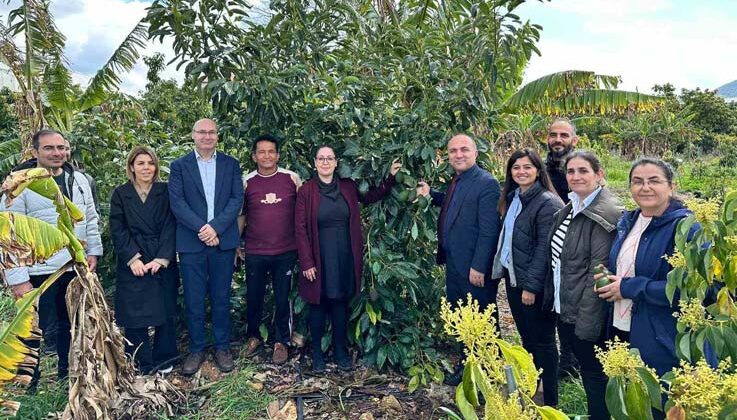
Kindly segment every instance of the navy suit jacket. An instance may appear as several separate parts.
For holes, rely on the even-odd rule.
[[[475,166],[462,174],[452,198],[453,203],[447,207],[446,221],[448,234],[445,240],[445,249],[439,240],[438,246],[437,259],[438,264],[446,264],[457,273],[467,277],[471,268],[488,275],[491,270],[491,263],[495,254],[499,236],[501,224],[497,207],[500,195],[500,187],[498,181],[488,172]],[[446,198],[446,194],[432,191],[433,205],[442,205]]]
[[[176,238],[176,247],[178,252],[199,252],[207,246],[198,237],[199,230],[207,223],[207,205],[203,186],[194,151],[172,162],[170,167],[169,192],[171,209],[177,219]],[[219,249],[224,250],[236,249],[239,245],[239,232],[236,220],[241,210],[244,195],[240,166],[237,159],[217,151],[214,213],[214,217],[209,223],[219,236]]]

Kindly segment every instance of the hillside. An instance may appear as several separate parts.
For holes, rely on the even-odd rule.
[[[737,80],[735,80],[722,86],[717,89],[717,93],[721,96],[727,98],[733,99],[737,99]]]

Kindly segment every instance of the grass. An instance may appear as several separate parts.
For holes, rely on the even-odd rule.
[[[264,416],[267,405],[273,400],[273,396],[261,391],[254,390],[252,382],[255,371],[247,361],[239,358],[235,371],[226,376],[203,392],[193,394],[200,394],[200,398],[192,394],[188,396],[187,400],[190,405],[203,397],[208,399],[202,407],[194,406],[184,408],[185,413],[177,418],[184,420],[219,419],[229,418],[233,419],[260,418]]]
[[[18,386],[9,386],[4,395],[4,399],[8,399],[16,401],[21,404],[20,408],[15,418],[20,419],[46,419],[48,414],[64,410],[67,402],[68,389],[66,380],[61,384],[56,382],[56,357],[47,357],[42,357],[41,364],[41,372],[42,374],[36,394],[32,395],[28,394],[25,388]],[[12,417],[1,417],[4,418],[14,418]]]
[[[587,401],[581,378],[571,378],[561,381],[559,384],[559,404],[557,408],[565,413],[572,419],[578,415],[587,415]]]

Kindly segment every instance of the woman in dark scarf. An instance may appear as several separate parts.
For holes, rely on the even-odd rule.
[[[352,365],[347,346],[348,302],[360,291],[363,243],[359,203],[372,203],[380,200],[388,194],[395,182],[395,175],[402,165],[398,163],[392,163],[390,174],[384,182],[363,194],[359,193],[356,183],[349,179],[341,179],[334,175],[338,164],[334,149],[325,146],[318,149],[315,158],[317,176],[304,183],[298,192],[295,214],[295,230],[301,275],[299,281],[299,294],[310,306],[309,324],[312,338],[311,343],[314,372],[325,371],[325,359],[321,347],[321,343],[325,328],[325,322],[329,315],[332,322],[335,360],[341,370],[350,370]]]

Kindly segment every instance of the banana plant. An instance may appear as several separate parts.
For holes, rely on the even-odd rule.
[[[73,84],[69,65],[64,53],[66,38],[58,29],[50,12],[48,0],[23,0],[20,6],[10,11],[6,23],[0,23],[0,59],[10,70],[18,84],[20,93],[15,110],[19,120],[19,133],[24,152],[30,151],[31,134],[46,126],[65,132],[70,131],[78,114],[104,102],[117,90],[121,82],[120,74],[131,70],[140,56],[140,50],[146,46],[147,26],[143,21],[138,22],[106,62],[96,73],[86,88],[82,90]],[[25,40],[23,45],[18,45],[18,38]]]
[[[0,393],[4,386],[10,382],[26,385],[30,382],[33,371],[39,360],[38,350],[28,347],[26,340],[40,340],[40,331],[38,327],[37,311],[38,297],[48,289],[72,264],[67,264],[55,272],[38,288],[26,294],[15,302],[16,315],[0,332]],[[0,267],[9,268],[31,265],[42,262],[69,244],[67,237],[62,232],[46,222],[10,212],[0,212]],[[6,401],[0,397],[0,408],[4,414],[14,416],[21,405],[14,401]]]
[[[73,258],[49,279],[54,280],[71,266],[77,275],[70,283],[65,300],[71,323],[71,341],[68,403],[62,415],[63,419],[136,418],[145,417],[153,412],[164,412],[168,415],[173,415],[173,407],[184,397],[164,379],[150,378],[137,379],[135,369],[124,351],[124,337],[115,324],[112,313],[105,300],[104,292],[96,274],[88,269],[83,245],[74,235],[74,223],[83,220],[83,214],[61,191],[48,170],[39,167],[11,173],[2,185],[2,192],[9,202],[28,190],[52,201],[58,216],[56,226],[20,214],[5,212],[0,213],[0,255],[4,267],[31,265],[43,261],[63,248],[67,248]],[[16,352],[33,355],[37,360],[38,354],[9,340],[10,348],[16,351],[9,360],[26,360]],[[0,370],[0,380],[11,377]],[[0,341],[0,362],[2,362],[3,348]],[[31,334],[22,329],[21,333]]]

